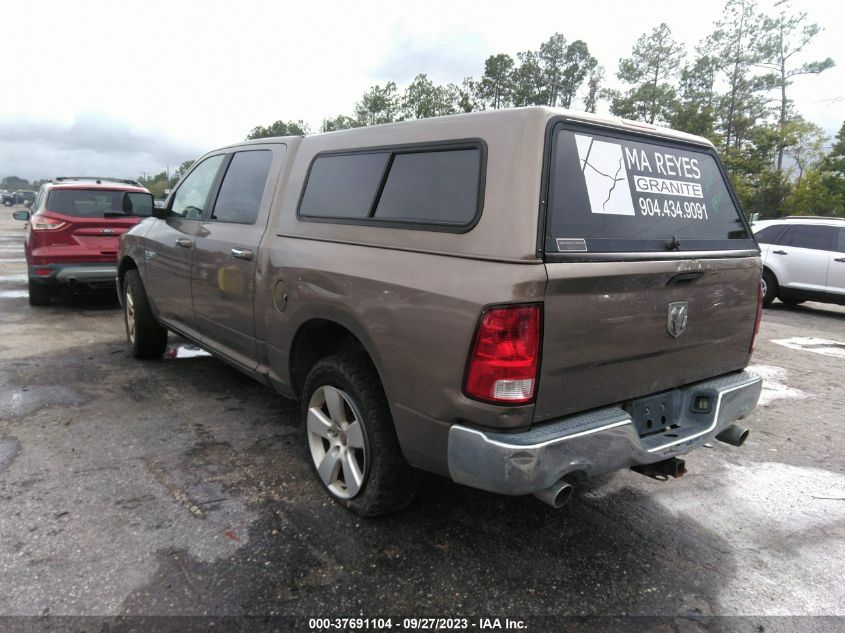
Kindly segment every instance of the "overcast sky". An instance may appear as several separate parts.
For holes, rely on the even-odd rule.
[[[324,117],[352,113],[356,101],[369,86],[395,79],[401,88],[420,72],[437,82],[460,82],[466,75],[481,76],[488,55],[536,48],[557,30],[569,40],[584,39],[613,82],[619,57],[627,56],[638,37],[664,20],[691,52],[720,16],[724,0],[664,1],[629,0],[472,2],[430,0],[398,2],[305,0],[298,2],[232,0],[228,2],[148,1],[138,3],[27,0],[3,6],[3,82],[0,86],[0,176],[16,175],[30,179],[89,174],[129,177],[158,172],[220,145],[242,140],[253,127],[278,120],[303,119],[316,131]],[[795,3],[826,30],[813,41],[806,60],[833,57],[838,65],[819,77],[799,77],[790,91],[799,112],[834,134],[845,117],[845,3],[832,0],[802,0]]]

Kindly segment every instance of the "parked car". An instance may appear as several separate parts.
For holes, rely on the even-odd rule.
[[[769,306],[776,297],[786,304],[795,305],[808,300],[845,305],[845,218],[816,217],[812,216],[792,216],[788,218],[756,222],[752,227],[761,249],[763,264],[764,306]]]
[[[35,192],[26,190],[17,190],[10,193],[4,193],[2,197],[3,204],[6,206],[12,206],[16,204],[26,204],[27,202],[33,204],[36,196]]]
[[[26,204],[27,202],[31,204],[35,201],[35,192],[18,189],[17,191],[5,192],[2,195],[3,204],[8,207],[18,204]]]
[[[16,219],[27,221],[24,247],[28,266],[29,303],[34,306],[48,305],[53,291],[60,286],[98,287],[114,285],[120,236],[152,212],[152,195],[135,181],[114,179],[73,177],[56,179],[42,186],[33,203],[31,211],[18,211],[13,214]]]
[[[15,204],[31,205],[35,203],[36,194],[34,191],[23,190],[15,192]]]
[[[414,498],[416,468],[438,473],[463,484],[507,495],[534,494],[557,508],[570,497],[573,477],[632,467],[654,476],[683,474],[681,455],[715,438],[740,446],[749,432],[735,422],[753,410],[761,390],[761,378],[745,371],[760,318],[760,256],[713,146],[702,138],[645,125],[562,110],[537,107],[465,114],[308,136],[262,139],[213,150],[196,162],[152,220],[132,228],[121,243],[118,274],[128,341],[135,357],[161,357],[170,329],[288,397],[301,399],[302,437],[319,481],[332,498],[365,517],[396,510]]]

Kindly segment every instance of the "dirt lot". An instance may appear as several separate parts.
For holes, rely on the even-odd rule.
[[[510,616],[635,615],[680,617],[686,631],[714,625],[695,616],[744,615],[742,630],[829,630],[843,620],[781,619],[763,616],[845,615],[845,379],[845,309],[815,303],[792,308],[776,302],[765,314],[753,364],[767,380],[763,403],[747,421],[751,438],[739,449],[718,443],[687,456],[688,476],[662,483],[626,470],[581,487],[568,505],[557,512],[533,498],[503,498],[429,476],[415,505],[402,514],[375,521],[360,520],[329,501],[310,474],[295,405],[172,337],[171,357],[157,362],[135,362],[126,351],[120,310],[111,295],[65,296],[46,309],[28,307],[21,227],[5,208],[0,219],[0,579],[0,615],[226,614]]]

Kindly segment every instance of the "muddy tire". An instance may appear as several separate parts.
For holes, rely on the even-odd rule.
[[[161,326],[155,318],[153,314],[139,274],[136,270],[129,270],[125,275],[122,289],[124,320],[128,343],[135,358],[144,359],[160,358],[165,350],[167,342],[167,329]]]
[[[50,304],[52,292],[52,288],[49,286],[35,282],[32,279],[28,280],[29,302],[30,306],[46,306]]]
[[[408,506],[413,500],[417,490],[418,474],[406,461],[401,452],[386,398],[377,373],[368,356],[362,353],[349,353],[327,357],[317,362],[308,375],[303,391],[302,410],[308,457],[322,486],[334,500],[361,517],[372,517],[398,511]]]
[[[762,274],[763,290],[763,296],[762,303],[763,307],[768,307],[776,297],[778,292],[778,284],[774,274],[767,269],[764,269]]]

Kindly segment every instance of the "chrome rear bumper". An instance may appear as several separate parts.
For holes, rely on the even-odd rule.
[[[735,421],[744,417],[756,406],[762,387],[761,378],[745,371],[693,384],[641,400],[662,401],[675,409],[672,427],[658,433],[643,433],[643,424],[621,407],[609,407],[543,424],[523,433],[486,432],[456,424],[450,428],[448,446],[448,468],[453,481],[497,493],[513,495],[528,494],[547,488],[569,473],[580,472],[592,476],[635,465],[653,463],[686,453],[711,439]],[[707,398],[710,404],[708,411],[696,412],[692,408],[698,398]]]

